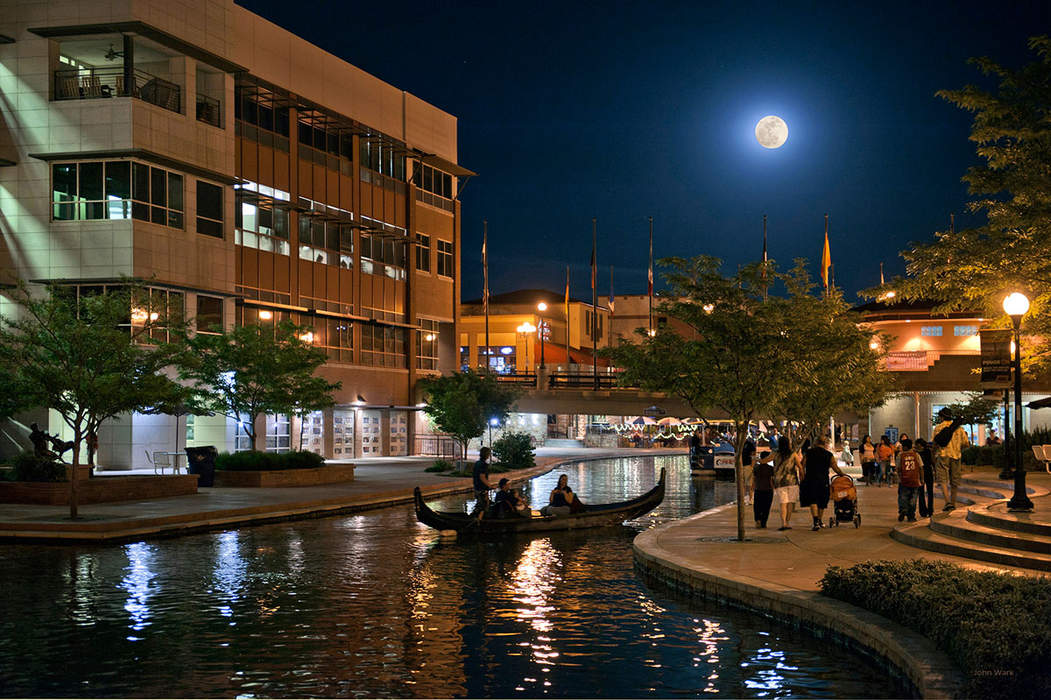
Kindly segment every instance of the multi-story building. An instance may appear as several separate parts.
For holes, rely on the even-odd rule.
[[[199,334],[214,326],[293,320],[313,327],[313,341],[330,355],[322,374],[342,383],[336,409],[307,418],[305,447],[333,458],[412,452],[419,377],[457,366],[460,226],[459,184],[472,173],[457,164],[457,118],[357,68],[227,0],[84,0],[77,2],[0,1],[0,273],[32,282],[71,285],[82,293],[129,278],[144,281],[172,312],[184,314]],[[232,450],[248,446],[235,421],[223,418],[133,415],[102,427],[99,459],[108,466],[140,466],[149,452],[205,443]],[[299,428],[283,416],[270,416],[265,427],[269,450],[298,446]]]
[[[592,372],[593,349],[603,349],[609,345],[611,325],[609,308],[600,303],[597,309],[590,303],[571,298],[567,307],[565,295],[538,289],[525,289],[489,296],[488,352],[486,346],[485,310],[482,298],[463,302],[459,330],[460,367],[474,369],[485,366],[487,356],[491,370],[498,373],[533,373],[542,361],[551,373]],[[610,365],[607,359],[598,357],[600,372]]]

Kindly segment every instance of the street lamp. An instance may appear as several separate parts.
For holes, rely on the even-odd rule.
[[[540,339],[541,356],[540,369],[546,369],[544,349],[544,330],[545,322],[543,316],[543,312],[547,310],[547,304],[542,301],[537,304],[537,308],[539,315],[539,327],[538,331]]]
[[[1030,302],[1024,294],[1015,291],[1003,299],[1003,310],[1011,317],[1014,333],[1014,355],[1013,359],[1015,418],[1015,474],[1014,493],[1007,505],[1009,511],[1033,511],[1033,503],[1026,494],[1025,475],[1021,442],[1022,438],[1021,372],[1020,355],[1020,326],[1023,315],[1028,311]]]
[[[525,346],[525,359],[526,371],[528,372],[529,368],[528,361],[528,339],[531,334],[536,331],[536,327],[528,321],[527,321],[517,327],[516,331],[524,336]]]

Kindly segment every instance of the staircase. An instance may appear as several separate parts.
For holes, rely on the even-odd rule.
[[[947,513],[936,513],[933,519],[899,525],[892,530],[891,537],[900,542],[922,549],[991,563],[1051,572],[1051,515],[1048,511],[1051,501],[1045,488],[1029,486],[1027,491],[1031,498],[1039,498],[1034,513],[1009,513],[1005,504],[1014,490],[1011,482],[984,481],[964,478],[959,488],[960,502],[972,504]]]
[[[544,441],[544,447],[557,448],[580,448],[584,447],[583,441],[575,439],[549,438]]]

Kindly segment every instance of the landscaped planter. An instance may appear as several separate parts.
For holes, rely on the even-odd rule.
[[[197,494],[197,475],[170,475],[166,476],[113,476],[78,479],[78,503],[88,504],[169,497],[193,494]],[[0,482],[0,502],[45,505],[69,505],[70,484],[66,482]]]
[[[256,471],[239,471],[216,470],[214,486],[219,487],[296,487],[348,482],[354,479],[354,465],[344,464],[317,468]]]

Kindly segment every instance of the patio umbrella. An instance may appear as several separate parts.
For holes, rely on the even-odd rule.
[[[666,417],[659,420],[658,424],[662,426],[672,426],[681,424],[681,422],[678,418],[670,417]]]
[[[646,425],[654,425],[657,421],[647,416],[640,416],[631,421],[630,421],[629,425],[643,426]]]
[[[1028,403],[1027,406],[1032,409],[1037,409],[1051,407],[1051,397],[1046,397],[1046,398],[1035,400]]]

